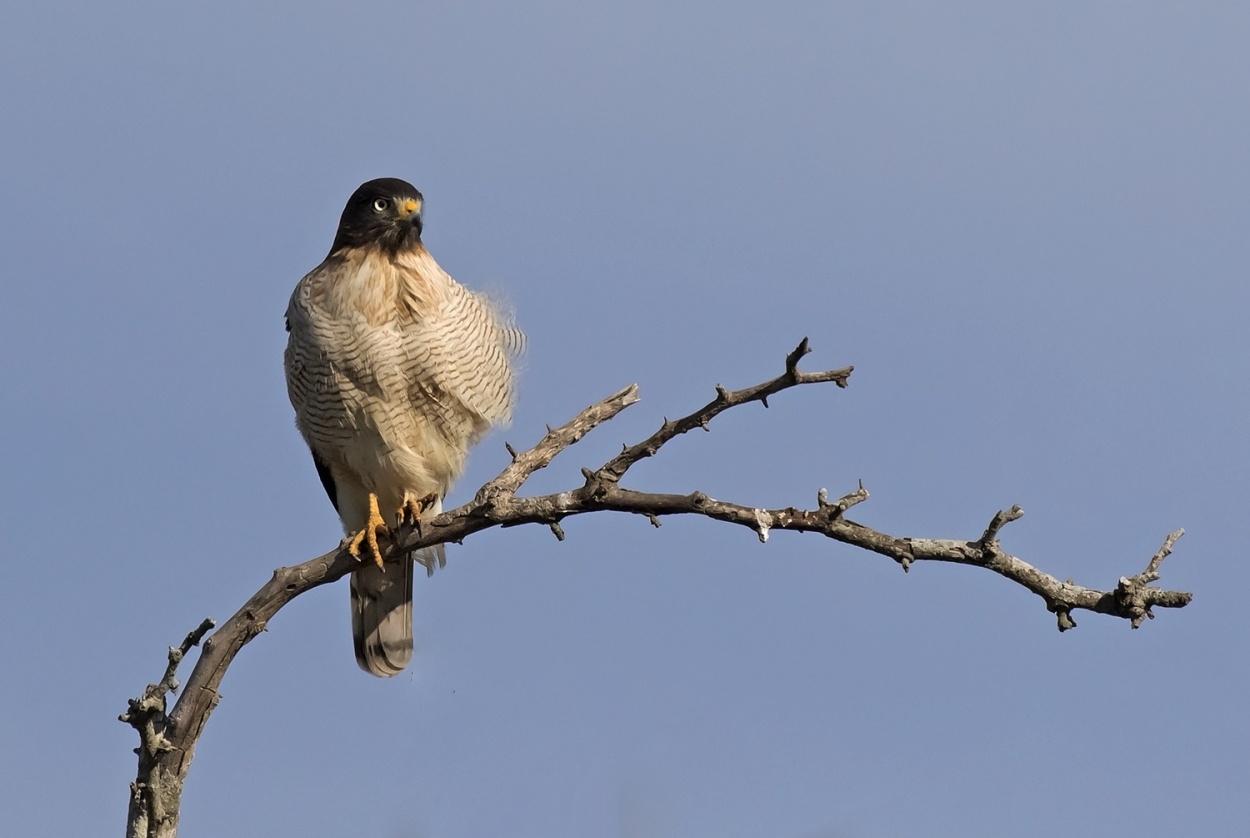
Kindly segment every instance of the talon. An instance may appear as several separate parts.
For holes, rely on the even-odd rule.
[[[431,493],[421,498],[415,500],[410,496],[405,496],[404,502],[398,511],[401,525],[419,525],[420,517],[426,510],[432,508],[438,501],[438,493]]]
[[[362,529],[353,535],[348,546],[349,553],[357,559],[361,559],[361,543],[367,544],[375,562],[379,568],[383,568],[383,560],[377,537],[378,532],[389,534],[389,529],[380,514],[377,496],[373,493],[369,493],[369,500],[370,509],[368,521]]]

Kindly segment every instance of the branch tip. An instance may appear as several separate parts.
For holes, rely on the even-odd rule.
[[[1148,581],[1156,581],[1160,578],[1158,571],[1161,564],[1171,553],[1176,541],[1186,533],[1183,528],[1170,533],[1165,539],[1161,547],[1151,559],[1142,575]]]
[[[512,463],[493,479],[480,488],[474,498],[474,503],[481,504],[500,496],[513,496],[535,471],[545,467],[561,452],[581,439],[593,429],[613,418],[623,410],[639,400],[637,384],[631,384],[581,411],[569,421],[556,429],[546,424],[546,435],[532,448],[514,455]]]
[[[786,373],[791,377],[797,377],[798,371],[798,363],[801,358],[811,352],[808,337],[805,336],[797,347],[790,353],[786,356]]]
[[[999,510],[993,517],[983,534],[978,543],[984,548],[996,542],[999,531],[1008,523],[1015,521],[1022,517],[1024,513],[1021,507],[1014,505],[1008,510]]]
[[[827,490],[821,489],[818,493],[818,505],[820,509],[832,509],[834,518],[839,517],[852,507],[868,499],[870,495],[860,479],[857,490],[843,496],[833,504],[828,503]]]
[[[548,525],[552,533],[553,533],[557,540],[561,542],[565,540],[565,534],[559,522],[552,522]]]

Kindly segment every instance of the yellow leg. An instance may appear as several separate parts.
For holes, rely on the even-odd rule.
[[[369,518],[365,526],[352,537],[348,547],[350,554],[358,559],[361,558],[361,548],[362,542],[367,544],[378,567],[383,568],[383,561],[377,538],[377,532],[390,533],[385,521],[380,515],[377,496],[372,491],[369,495]]]

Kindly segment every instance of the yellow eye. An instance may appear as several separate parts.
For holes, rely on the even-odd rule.
[[[389,207],[389,203],[386,199],[378,198],[373,202],[372,207],[375,212],[383,212]]]

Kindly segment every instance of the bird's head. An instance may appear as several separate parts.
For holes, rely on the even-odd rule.
[[[394,178],[382,178],[366,182],[356,189],[345,206],[331,250],[332,254],[346,248],[378,245],[392,253],[421,242],[423,197],[417,189],[405,181]]]

